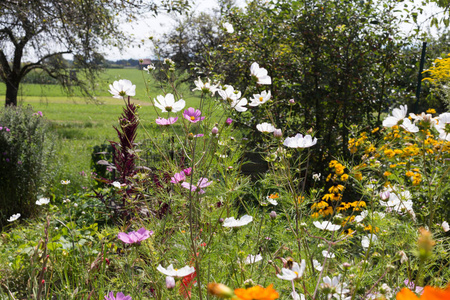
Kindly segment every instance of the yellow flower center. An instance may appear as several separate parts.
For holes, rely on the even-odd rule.
[[[189,118],[193,121],[196,119],[194,118],[196,117],[192,116]]]
[[[259,97],[259,101],[262,102],[263,102],[263,97],[261,97],[263,96]]]

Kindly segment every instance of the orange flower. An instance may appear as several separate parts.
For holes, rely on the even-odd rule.
[[[279,295],[277,291],[273,289],[273,285],[272,284],[265,288],[260,286],[256,286],[246,289],[235,289],[234,292],[236,296],[236,297],[232,299],[240,300],[271,300],[278,299]]]
[[[396,299],[399,300],[450,300],[450,286],[446,289],[444,290],[437,288],[426,286],[423,293],[420,297],[421,298],[418,297],[411,291],[407,288],[403,288],[398,294],[397,292]]]

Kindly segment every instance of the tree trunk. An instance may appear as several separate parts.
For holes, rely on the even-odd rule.
[[[6,83],[6,91],[5,106],[17,106],[17,98],[19,85],[19,81],[14,81],[16,80],[10,81],[12,80],[7,80]]]

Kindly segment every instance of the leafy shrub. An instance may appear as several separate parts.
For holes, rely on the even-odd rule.
[[[20,212],[23,217],[31,217],[36,211],[36,206],[34,203],[41,192],[40,190],[46,182],[46,171],[50,161],[54,154],[53,147],[53,139],[49,134],[47,124],[41,113],[35,113],[31,107],[6,107],[0,115],[0,202],[2,209],[0,216],[0,228],[6,224],[6,220],[10,215]]]

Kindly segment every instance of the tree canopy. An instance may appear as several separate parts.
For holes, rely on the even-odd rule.
[[[165,0],[157,4],[152,1],[130,0],[4,0],[0,2],[0,79],[6,83],[6,105],[16,105],[19,85],[23,78],[31,71],[35,69],[41,69],[49,75],[59,81],[64,87],[79,86],[84,93],[89,95],[89,87],[87,78],[94,76],[99,66],[93,62],[98,61],[100,47],[108,43],[118,46],[123,45],[128,39],[118,30],[118,23],[121,17],[131,21],[142,12],[152,12],[156,15],[161,8],[170,11],[179,11],[188,5],[188,1],[181,0],[173,1]],[[75,68],[84,72],[83,76],[74,77],[70,75],[71,68],[64,64],[62,54],[70,54],[74,56]]]

